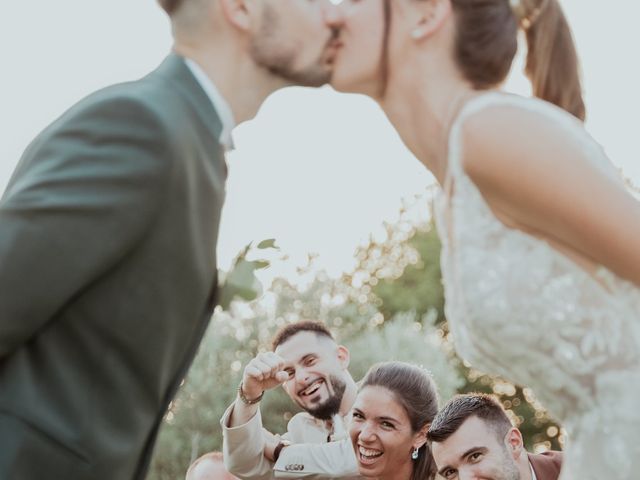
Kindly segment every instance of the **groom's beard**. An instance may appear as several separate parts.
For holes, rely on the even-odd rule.
[[[346,383],[341,379],[335,376],[330,376],[329,380],[333,394],[323,402],[311,407],[302,407],[311,415],[320,420],[331,420],[333,416],[339,413],[342,401],[346,388]]]
[[[318,87],[326,84],[330,81],[332,73],[331,65],[333,60],[329,58],[331,44],[337,41],[338,32],[334,31],[316,60],[306,67],[298,68],[294,66],[300,49],[294,44],[284,42],[277,37],[281,35],[276,12],[270,7],[265,6],[262,22],[262,27],[258,34],[251,39],[250,50],[251,55],[256,64],[266,69],[271,73],[288,81],[295,85],[311,87]]]

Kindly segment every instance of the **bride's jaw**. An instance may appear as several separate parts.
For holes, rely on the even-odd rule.
[[[361,37],[357,37],[347,32],[343,32],[340,36],[340,47],[334,58],[333,65],[333,73],[330,83],[335,90],[345,93],[354,93],[366,95],[378,101],[384,88],[386,73],[383,68],[383,49],[381,43],[381,36],[376,43],[372,34]]]
[[[383,83],[377,69],[370,69],[373,71],[360,70],[357,65],[350,64],[347,60],[341,58],[341,52],[339,52],[333,64],[333,72],[330,84],[337,91],[344,93],[353,93],[366,95],[377,100]]]

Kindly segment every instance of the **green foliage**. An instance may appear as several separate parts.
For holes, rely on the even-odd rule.
[[[395,312],[413,311],[422,316],[433,309],[438,313],[437,322],[444,321],[444,294],[442,284],[439,258],[440,244],[435,228],[424,231],[416,231],[413,236],[404,244],[404,248],[414,252],[417,260],[407,265],[400,277],[394,278],[383,278],[373,289],[373,293],[382,301],[381,310],[386,317],[391,317]]]
[[[247,301],[252,301],[259,297],[262,293],[262,286],[255,275],[255,271],[269,267],[270,261],[262,259],[256,260],[248,260],[247,257],[251,250],[253,244],[249,243],[234,260],[228,273],[220,272],[220,286],[218,294],[218,304],[224,310],[229,310],[232,300],[239,299]],[[263,250],[268,249],[279,249],[275,245],[275,240],[271,239],[261,241],[256,248]]]
[[[428,370],[432,375],[437,385],[441,398],[448,399],[464,385],[463,377],[457,371],[455,365],[450,362],[449,357],[443,347],[443,340],[440,332],[431,325],[431,319],[427,316],[421,320],[413,313],[397,314],[394,318],[377,328],[371,328],[346,342],[350,349],[353,361],[350,366],[350,370],[355,379],[360,379],[373,364],[381,361],[398,360],[418,365]]]
[[[261,241],[257,246],[258,249],[269,249],[267,248],[275,249],[279,249],[275,244],[275,239],[268,239]]]

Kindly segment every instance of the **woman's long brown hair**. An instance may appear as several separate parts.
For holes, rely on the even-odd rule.
[[[564,109],[583,121],[586,115],[581,83],[579,62],[570,28],[558,0],[519,0],[517,9],[513,8],[510,0],[450,0],[454,12],[456,25],[455,60],[462,75],[477,90],[492,88],[503,83],[511,69],[518,45],[517,41],[519,29],[524,30],[528,47],[525,72],[532,84],[533,94]],[[381,96],[386,89],[389,72],[388,48],[392,16],[391,0],[384,0],[384,40],[380,65],[381,85]]]

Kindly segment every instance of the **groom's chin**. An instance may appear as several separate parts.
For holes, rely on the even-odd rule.
[[[291,72],[284,77],[292,86],[313,87],[315,88],[320,87],[329,83],[332,75],[332,71],[319,66],[314,66],[314,67],[295,72]]]

